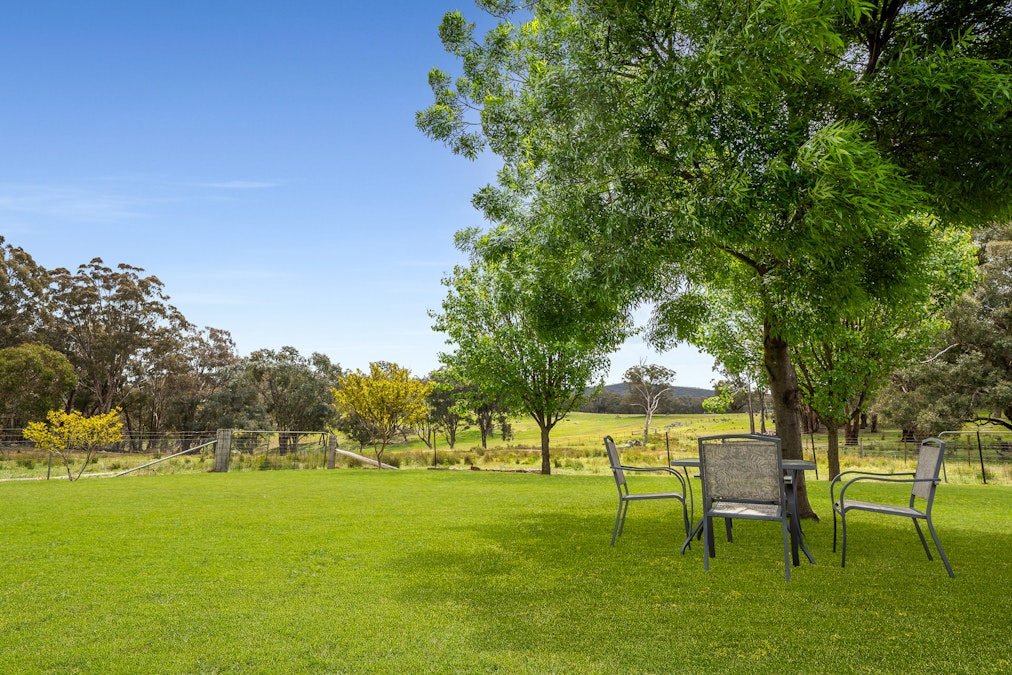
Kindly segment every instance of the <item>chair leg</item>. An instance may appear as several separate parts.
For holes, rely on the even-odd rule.
[[[732,518],[725,518],[725,522],[726,536],[728,542],[733,542],[732,535]]]
[[[691,531],[691,526],[687,508],[683,498],[682,502],[683,518],[686,536],[688,538]]]
[[[791,564],[789,547],[788,542],[788,533],[787,522],[786,518],[781,521],[782,525],[782,536],[784,552],[785,572],[787,582],[790,582],[790,572]]]
[[[929,561],[933,559],[929,548],[926,542],[926,540],[920,527],[917,518],[912,518],[913,522]]]
[[[949,574],[950,578],[954,578],[954,573],[938,538],[930,518],[930,517],[926,519],[929,531],[931,534],[937,549]]]
[[[611,540],[611,544],[613,547],[619,532],[620,521],[625,503],[621,498],[620,501],[613,530],[613,535]]]
[[[622,536],[624,529],[624,524],[626,517],[628,509],[629,503],[627,500],[623,500],[622,504],[621,515],[621,520],[619,525],[618,534],[620,536]]]
[[[704,512],[702,533],[703,535],[704,563],[704,571],[708,571],[708,564],[711,551],[710,550],[711,535],[712,519],[705,516],[705,512]]]
[[[832,552],[836,553],[837,539],[837,510],[834,504],[833,511],[833,537]]]
[[[841,521],[842,539],[841,552],[841,567],[845,567],[847,537],[845,513],[846,512],[840,511]]]

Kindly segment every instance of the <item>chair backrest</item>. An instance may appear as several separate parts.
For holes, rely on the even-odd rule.
[[[604,442],[608,456],[610,465],[617,485],[620,491],[624,488],[628,490],[624,474],[616,446],[612,437],[609,435],[604,438]]]
[[[932,482],[918,481],[913,483],[912,495],[930,501],[936,488],[944,455],[945,443],[937,438],[927,438],[920,443],[917,466],[915,472],[915,479],[932,479]]]
[[[737,434],[698,438],[704,496],[704,502],[715,500],[778,504],[785,504],[780,438],[752,435]]]

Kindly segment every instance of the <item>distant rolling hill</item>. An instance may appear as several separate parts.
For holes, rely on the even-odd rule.
[[[710,389],[691,387],[684,387],[674,386],[668,395],[675,398],[681,397],[702,398],[708,398],[714,396],[714,391]],[[623,396],[629,393],[626,383],[606,384],[603,390]]]

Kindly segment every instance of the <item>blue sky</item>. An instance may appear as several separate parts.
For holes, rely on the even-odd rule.
[[[444,336],[433,332],[427,309],[437,309],[445,293],[439,279],[462,259],[452,244],[456,229],[484,224],[470,205],[471,193],[494,177],[494,159],[470,163],[424,137],[414,126],[414,113],[432,100],[425,76],[434,65],[454,72],[455,60],[441,49],[436,30],[443,13],[458,8],[477,18],[472,4],[430,0],[376,3],[322,1],[193,0],[35,1],[6,5],[0,29],[0,155],[0,234],[48,268],[77,266],[99,256],[109,265],[126,262],[160,278],[174,305],[194,324],[230,330],[241,353],[292,344],[303,353],[323,352],[346,368],[366,368],[374,360],[395,361],[421,375],[437,367]],[[710,386],[712,361],[689,347],[658,355],[635,337],[614,356],[609,383],[642,358],[677,370],[679,386]]]

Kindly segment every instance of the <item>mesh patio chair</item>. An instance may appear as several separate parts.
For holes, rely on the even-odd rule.
[[[833,551],[836,552],[837,530],[837,514],[839,514],[842,526],[842,541],[841,566],[845,566],[847,538],[846,516],[851,511],[860,511],[911,518],[929,560],[933,558],[918,521],[924,519],[950,577],[955,576],[932,523],[932,508],[944,454],[945,443],[938,438],[927,438],[920,445],[916,470],[912,472],[890,474],[856,471],[845,471],[832,480],[830,487],[834,513]],[[852,485],[869,482],[911,484],[909,502],[907,506],[892,504],[861,501],[850,498],[847,494]],[[846,480],[840,490],[839,499],[835,497],[836,486],[848,475],[857,475]],[[915,508],[917,498],[926,502],[923,510]]]
[[[699,438],[703,508],[704,569],[708,571],[709,561],[714,551],[714,539],[712,529],[712,518],[778,521],[781,525],[786,581],[790,581],[790,554],[788,530],[789,508],[784,486],[780,438],[766,436],[735,434]]]
[[[622,534],[627,511],[630,502],[635,501],[663,499],[674,499],[681,502],[685,531],[687,536],[690,530],[690,524],[685,499],[686,484],[680,473],[669,467],[635,467],[621,464],[613,438],[609,435],[604,440],[609,460],[618,491],[619,501],[611,543],[613,546],[616,538]],[[630,492],[624,472],[664,472],[674,475],[678,480],[681,486],[682,492],[642,493],[634,493]]]

